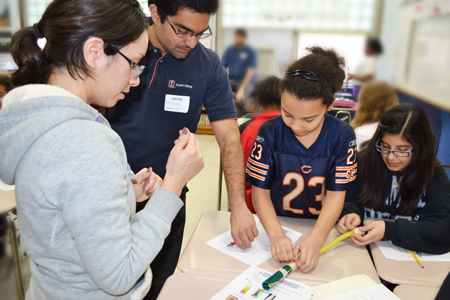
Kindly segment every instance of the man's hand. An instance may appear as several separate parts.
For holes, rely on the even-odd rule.
[[[241,87],[236,95],[236,100],[239,101],[243,100],[244,95],[244,91]]]
[[[250,248],[251,244],[258,235],[259,234],[253,214],[250,211],[246,206],[241,206],[240,209],[236,209],[231,211],[231,231],[234,241],[239,248],[242,249]]]

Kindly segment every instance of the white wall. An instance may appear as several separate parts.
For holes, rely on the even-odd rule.
[[[392,71],[391,67],[393,63],[392,62],[394,48],[396,43],[395,38],[398,25],[398,17],[400,13],[401,4],[403,3],[403,0],[384,0],[381,22],[380,39],[383,45],[384,49],[383,55],[379,58],[378,62],[376,78],[382,80],[389,82],[392,82]]]
[[[252,29],[247,31],[248,33],[248,44],[257,47],[275,47],[275,75],[281,78],[283,75],[284,71],[292,61],[294,45],[294,30],[268,30]],[[225,48],[233,43],[234,35],[234,29],[223,29],[223,44]],[[218,51],[219,55],[222,56],[224,49],[219,49],[222,51]]]

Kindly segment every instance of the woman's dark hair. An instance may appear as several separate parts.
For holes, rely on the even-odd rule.
[[[214,14],[218,11],[219,5],[219,0],[148,0],[148,6],[153,4],[157,6],[166,16],[175,16],[180,9],[188,9],[195,12],[202,14]],[[163,15],[159,15],[162,23],[165,21],[165,17]]]
[[[381,43],[378,39],[373,37],[369,37],[368,39],[367,37],[366,43],[369,45],[373,52],[373,54],[380,55],[383,53],[383,47]]]
[[[438,160],[435,153],[436,149],[436,139],[432,131],[427,117],[424,111],[419,106],[407,104],[402,104],[393,107],[383,116],[376,132],[372,139],[362,144],[362,153],[363,157],[358,172],[362,179],[363,185],[362,191],[357,200],[366,207],[372,208],[381,212],[385,211],[385,202],[391,192],[392,185],[390,172],[385,164],[381,155],[375,148],[376,144],[382,139],[384,134],[401,135],[404,140],[411,144],[414,150],[410,163],[402,173],[397,201],[401,200],[398,209],[398,213],[408,215],[412,213],[432,180],[435,172],[441,172],[445,174],[443,166]]]
[[[9,76],[3,75],[4,76],[0,76],[0,85],[5,87],[7,93],[11,91],[14,87],[12,83],[11,78]]]
[[[256,87],[256,98],[258,103],[261,107],[265,107],[276,106],[280,108],[281,104],[280,79],[275,76],[271,76],[259,82]]]
[[[11,47],[11,53],[19,69],[12,75],[12,82],[16,86],[39,83],[47,83],[52,72],[57,69],[66,69],[73,78],[80,78],[89,77],[91,73],[84,58],[83,49],[85,41],[93,36],[105,40],[104,52],[108,55],[113,55],[117,53],[112,47],[119,49],[128,44],[138,39],[147,27],[147,19],[140,6],[136,0],[55,0],[49,4],[40,21],[33,27],[24,28],[12,36]],[[43,36],[48,41],[42,51],[36,40]]]
[[[287,75],[286,77],[281,80],[281,92],[287,91],[299,99],[306,100],[311,100],[322,99],[324,105],[329,106],[334,102],[334,93],[341,89],[345,77],[345,73],[343,69],[345,66],[345,59],[341,57],[333,50],[325,50],[320,47],[307,48],[311,53],[296,61],[288,67]],[[298,70],[305,73],[311,73],[320,79],[317,81],[306,79],[307,76],[298,76],[296,75],[288,76],[288,74]]]

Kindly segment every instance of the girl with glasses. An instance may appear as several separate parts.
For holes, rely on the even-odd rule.
[[[17,32],[12,38],[11,47],[12,56],[19,68],[11,77],[15,87],[3,100],[3,108],[0,112],[0,180],[16,186],[17,211],[22,243],[30,258],[31,278],[26,300],[41,299],[142,299],[150,289],[152,274],[149,266],[160,250],[170,230],[172,222],[183,204],[179,197],[185,184],[203,168],[203,156],[197,140],[187,129],[181,131],[168,159],[164,182],[148,167],[134,174],[128,165],[126,151],[121,138],[111,129],[107,120],[92,107],[112,107],[139,83],[140,68],[137,64],[145,54],[148,46],[147,19],[136,0],[54,0],[49,5],[38,23]],[[144,208],[136,214],[136,203],[149,199]],[[147,150],[146,141],[139,141]]]
[[[261,127],[255,140],[247,164],[247,180],[252,186],[253,205],[270,239],[273,258],[278,262],[295,261],[301,272],[307,273],[315,268],[319,259],[319,251],[330,231],[338,219],[344,203],[346,190],[350,187],[356,176],[356,144],[354,132],[350,125],[328,114],[333,105],[335,92],[341,88],[345,76],[344,69],[344,59],[331,50],[325,50],[319,47],[310,48],[310,53],[292,64],[288,69],[285,77],[280,81],[281,99],[281,116],[269,120]],[[317,219],[313,230],[293,247],[293,242],[284,233],[277,216]]]
[[[370,140],[362,144],[362,151],[358,156],[358,175],[353,189],[347,193],[346,200],[341,218],[337,225],[337,229],[341,234],[362,225],[362,221],[368,218],[374,218],[381,219],[359,228],[369,232],[364,236],[353,236],[352,240],[356,245],[364,246],[381,240],[390,241],[395,245],[410,250],[435,254],[442,254],[450,251],[450,196],[450,182],[441,164],[436,157],[436,139],[431,130],[429,122],[425,113],[419,106],[403,104],[391,108],[382,118],[374,137]]]

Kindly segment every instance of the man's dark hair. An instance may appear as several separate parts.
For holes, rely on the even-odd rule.
[[[246,30],[242,28],[239,28],[235,30],[234,34],[236,35],[240,35],[244,37],[245,39],[247,36],[247,32]]]
[[[154,4],[167,16],[172,16],[176,15],[180,9],[188,9],[201,14],[214,14],[218,11],[219,5],[219,0],[148,0],[148,5]],[[160,14],[161,23],[165,21],[164,16]]]
[[[379,55],[383,53],[383,47],[381,43],[378,39],[373,37],[368,37],[370,38],[367,38],[366,42],[370,47],[372,50],[374,54]]]

